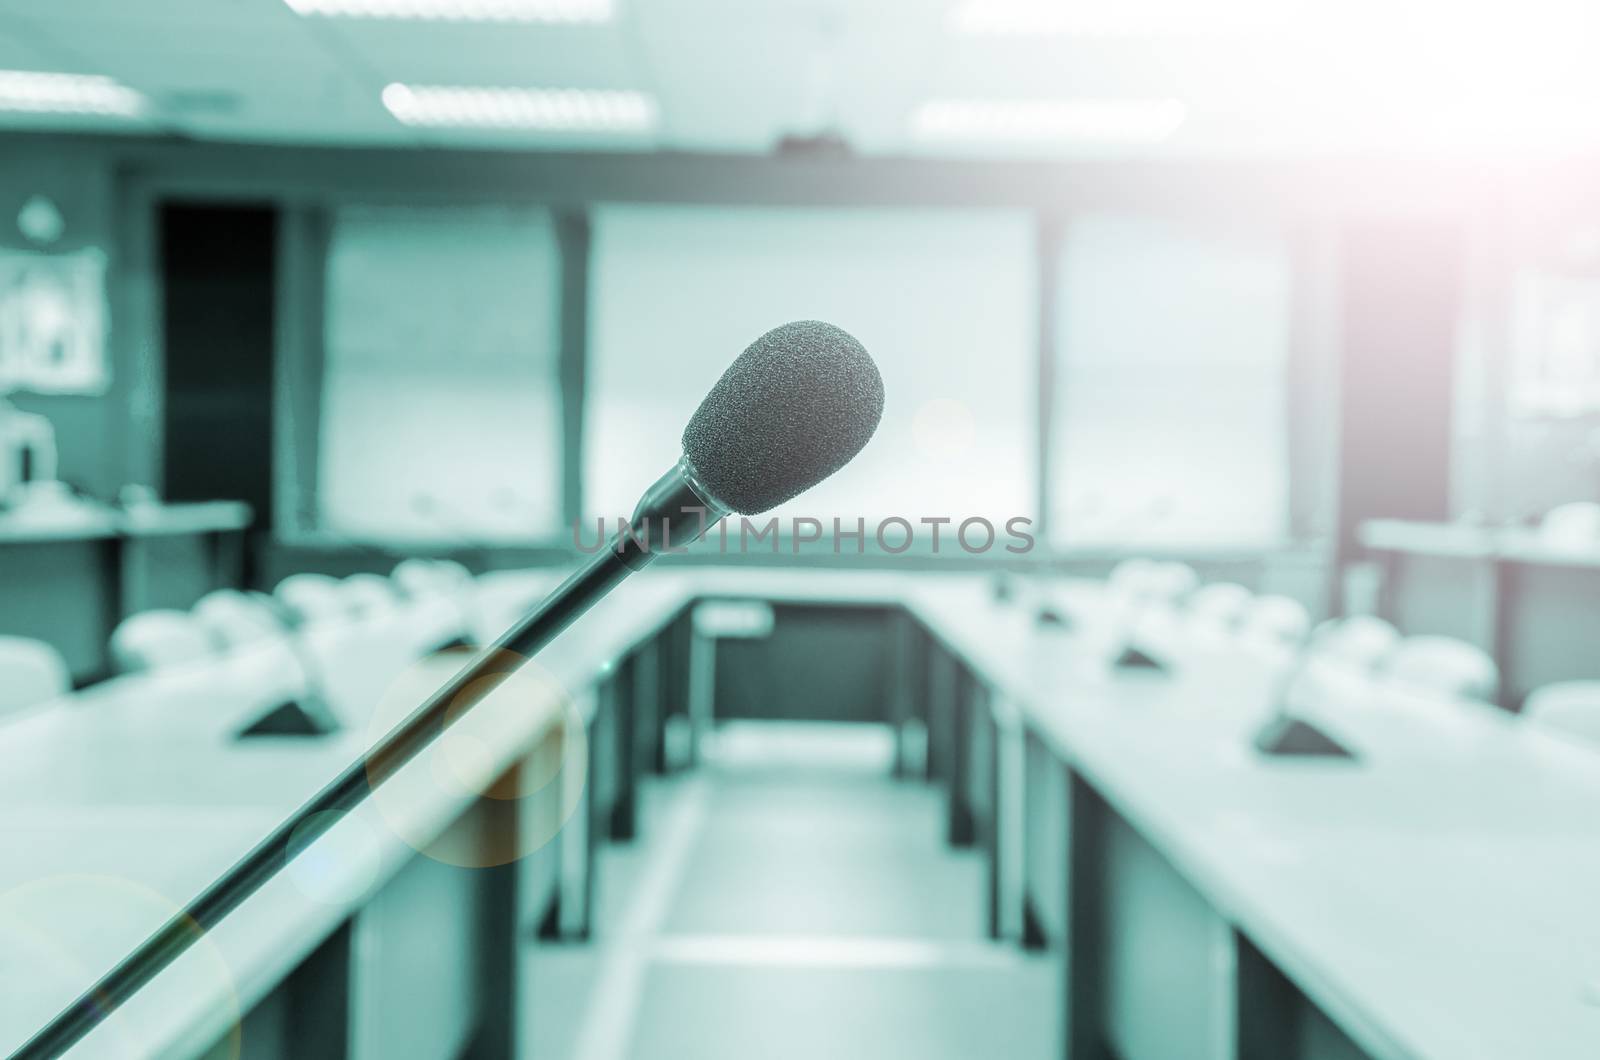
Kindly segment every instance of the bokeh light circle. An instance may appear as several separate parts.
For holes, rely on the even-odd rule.
[[[449,705],[446,730],[407,767],[375,790],[373,800],[380,818],[397,837],[426,856],[460,867],[490,867],[518,861],[550,844],[583,802],[589,767],[588,735],[580,703],[544,666],[502,650],[490,674],[466,686]],[[464,667],[475,651],[453,650],[432,655],[407,668],[386,690],[369,722],[368,745],[375,744]],[[458,804],[449,821],[440,818],[440,806]]]
[[[183,909],[178,903],[143,884],[110,874],[66,873],[46,877],[0,891],[0,983],[5,983],[13,1005],[20,996],[50,1000],[50,1010],[40,1012],[40,1027]],[[208,1014],[222,1016],[216,1039],[206,1044],[208,1059],[234,1060],[242,1054],[241,1011],[235,975],[211,937],[190,921],[195,938],[186,952],[147,989],[210,997],[221,994],[222,1002],[207,1001]],[[117,1058],[155,1056],[161,1044],[145,1040],[128,1021],[121,1008],[90,1033],[93,1055]]]

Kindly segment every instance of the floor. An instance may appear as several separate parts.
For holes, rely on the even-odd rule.
[[[772,1060],[1008,1057],[1021,1060],[1054,1056],[1057,971],[1051,962],[987,940],[984,930],[984,870],[979,857],[944,845],[942,801],[933,787],[890,779],[888,733],[870,728],[754,725],[722,730],[699,771],[648,788],[641,840],[601,855],[598,936],[591,945],[529,947],[524,956],[524,1036],[527,1060]]]

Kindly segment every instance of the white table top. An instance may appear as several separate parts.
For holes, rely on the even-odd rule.
[[[248,529],[255,515],[248,504],[234,501],[213,501],[128,507],[119,513],[119,529],[128,536],[160,536],[226,532]]]
[[[1377,550],[1446,558],[1495,559],[1537,566],[1580,568],[1600,568],[1600,541],[1564,543],[1552,540],[1535,527],[1519,526],[1492,527],[1472,524],[1423,522],[1395,520],[1374,520],[1363,524],[1358,535],[1364,546]]]
[[[159,926],[363,751],[400,715],[462,666],[455,658],[366,678],[382,697],[373,721],[328,738],[259,739],[240,744],[229,736],[267,705],[237,679],[209,682],[199,669],[169,679],[117,681],[0,726],[0,948],[18,956],[0,959],[0,1051],[9,1052]],[[321,876],[309,886],[295,863],[220,925],[202,945],[141,992],[72,1052],[74,1056],[182,1055],[208,1046],[310,952],[404,861],[435,838],[560,717],[562,699],[592,686],[612,659],[646,638],[684,602],[683,585],[665,577],[597,605],[591,619],[564,633],[526,674],[540,676],[493,693],[314,847]],[[62,876],[94,876],[93,887],[63,886]]]
[[[1011,605],[997,602],[980,576],[683,567],[649,572],[598,607],[540,657],[540,666],[569,691],[589,687],[613,660],[698,596],[748,596],[782,602],[905,604],[993,686],[1214,904],[1370,1052],[1382,1057],[1600,1056],[1600,1008],[1589,1000],[1600,970],[1600,755],[1546,736],[1489,707],[1430,701],[1349,681],[1308,709],[1363,756],[1358,763],[1260,760],[1246,741],[1270,707],[1284,662],[1157,627],[1151,632],[1178,663],[1172,677],[1112,672],[1105,664],[1121,628],[1089,616],[1073,633],[1036,625],[1029,591]],[[193,720],[216,703],[198,695],[153,703],[138,692],[52,709],[0,730],[0,935],[25,928],[36,949],[18,949],[26,989],[0,993],[0,1048],[14,1047],[176,905],[189,898],[359,750],[366,734],[351,732],[327,741],[225,742],[230,726]],[[426,754],[392,782],[398,795],[366,806],[317,845],[332,876],[310,889],[290,867],[84,1044],[82,1055],[140,1055],[202,1046],[288,972],[429,834],[441,832],[470,799],[469,785],[446,791]],[[536,742],[557,709],[530,710],[524,700],[498,710],[492,696],[464,722],[493,753],[476,766],[485,781]],[[122,898],[118,930],[93,930],[84,891],[38,884],[82,871],[163,896],[169,907]],[[1071,581],[1055,591],[1079,615],[1099,616],[1097,588]],[[54,977],[36,972],[40,946],[64,951]],[[436,684],[443,674],[420,674],[415,688]]]
[[[0,544],[31,544],[93,540],[121,537],[174,536],[246,530],[253,518],[252,508],[243,502],[217,501],[211,502],[151,505],[121,509],[86,502],[0,512]]]
[[[934,591],[919,594],[919,613],[1020,706],[1039,731],[1230,920],[1369,1051],[1380,1057],[1591,1057],[1600,1054],[1600,1008],[1590,1000],[1600,967],[1600,752],[1567,744],[1482,704],[1437,702],[1356,682],[1303,710],[1362,755],[1360,762],[1265,760],[1247,749],[1249,736],[1269,713],[1283,664],[1212,645],[1181,661],[1173,676],[1115,675],[1082,660],[1087,636],[1032,629],[1029,617],[971,596]]]
[[[1390,551],[1411,552],[1447,557],[1472,558],[1486,558],[1494,554],[1497,544],[1497,531],[1493,528],[1477,524],[1391,520],[1371,520],[1361,525],[1358,534],[1361,543],[1368,548]]]

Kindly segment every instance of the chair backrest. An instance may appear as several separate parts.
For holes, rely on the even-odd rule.
[[[1232,628],[1238,625],[1253,598],[1252,592],[1244,586],[1234,583],[1221,582],[1205,585],[1195,590],[1188,599],[1188,611],[1193,618],[1210,625]]]
[[[410,653],[417,658],[422,658],[445,646],[460,641],[473,642],[473,630],[465,612],[448,597],[437,596],[430,599],[410,601],[395,612],[403,638],[410,646]]]
[[[1310,612],[1300,601],[1282,595],[1262,595],[1248,601],[1241,616],[1240,633],[1244,637],[1272,644],[1291,646],[1300,644],[1310,632]]]
[[[203,596],[191,610],[191,614],[221,648],[229,650],[282,635],[286,631],[271,603],[261,596],[232,589],[221,589]]]
[[[1600,544],[1600,504],[1589,502],[1575,502],[1561,505],[1550,510],[1542,519],[1539,530],[1540,538],[1547,544],[1558,547],[1589,548]]]
[[[274,589],[273,596],[303,622],[349,617],[350,609],[341,592],[339,579],[319,573],[300,573],[285,577]]]
[[[131,673],[183,665],[215,654],[215,643],[206,628],[187,611],[159,609],[135,614],[123,620],[115,629],[110,640],[111,656],[120,673]]]
[[[1499,678],[1497,666],[1487,652],[1465,641],[1445,636],[1420,635],[1405,638],[1395,647],[1383,669],[1384,673],[1394,681],[1446,695],[1492,701],[1497,693]]]
[[[477,579],[473,590],[470,614],[472,638],[479,643],[490,643],[543,599],[560,583],[560,574],[552,571],[504,569],[486,572]]]
[[[339,592],[347,609],[353,614],[364,617],[390,613],[398,607],[399,601],[394,584],[386,577],[369,573],[358,573],[345,578],[339,585]]]
[[[1522,713],[1528,721],[1565,734],[1576,736],[1600,748],[1600,680],[1563,682],[1544,686],[1531,693],[1524,704]]]
[[[1107,577],[1107,584],[1116,593],[1126,595],[1138,595],[1144,592],[1153,575],[1159,570],[1159,564],[1155,561],[1141,556],[1120,561],[1112,568]]]
[[[452,590],[460,590],[470,587],[475,579],[471,571],[463,564],[454,560],[446,559],[438,559],[431,562],[441,578]]]
[[[1200,583],[1199,575],[1190,565],[1176,561],[1163,561],[1157,563],[1147,576],[1151,593],[1163,600],[1175,603],[1186,598],[1197,589]]]
[[[391,579],[397,588],[409,598],[418,599],[439,595],[444,592],[443,581],[434,561],[422,558],[412,557],[400,561],[391,572]]]
[[[408,629],[407,616],[398,609],[360,622],[334,622],[309,625],[297,634],[304,661],[311,668],[307,680],[316,687],[343,725],[365,728],[373,710],[396,679],[419,658],[418,636]]]
[[[1129,559],[1118,563],[1108,575],[1107,584],[1113,604],[1139,613],[1149,606],[1176,605],[1190,594],[1199,583],[1198,574],[1188,565],[1180,562],[1143,559]]]
[[[449,595],[470,588],[474,581],[473,577],[466,567],[455,561],[414,557],[400,561],[393,570],[391,578],[396,587],[408,597],[417,598],[439,595]]]
[[[56,650],[44,642],[25,638],[0,636],[0,715],[20,710],[66,694],[71,688],[70,675],[66,663]]]
[[[1331,621],[1318,628],[1312,648],[1319,656],[1359,670],[1370,670],[1382,664],[1402,640],[1399,630],[1388,622],[1375,616],[1358,614]]]

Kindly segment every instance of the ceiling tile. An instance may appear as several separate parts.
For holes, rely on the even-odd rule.
[[[807,47],[788,34],[724,28],[713,34],[673,29],[646,34],[644,61],[659,88],[664,138],[676,147],[715,150],[767,150],[783,130],[805,124],[812,109],[807,80],[812,76]]]
[[[239,32],[252,31],[263,26],[292,24],[301,20],[282,0],[0,0],[0,19],[16,17],[43,24],[107,27],[131,23],[161,24],[168,27],[227,28]]]
[[[342,42],[367,67],[387,81],[434,84],[517,87],[638,88],[624,35],[616,28],[462,24],[405,21],[326,20],[319,27]]]

